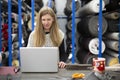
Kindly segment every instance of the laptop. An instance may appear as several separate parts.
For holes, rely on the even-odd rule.
[[[58,72],[58,67],[59,55],[58,51],[59,53],[58,47],[20,47],[20,56],[21,68],[21,72]]]

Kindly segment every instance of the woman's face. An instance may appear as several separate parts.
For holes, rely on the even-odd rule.
[[[41,17],[42,24],[45,32],[49,32],[53,22],[53,17],[48,14],[44,15]]]

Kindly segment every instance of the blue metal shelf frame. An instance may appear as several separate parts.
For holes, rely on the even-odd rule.
[[[12,27],[11,22],[11,6],[12,8],[11,4],[11,0],[8,0],[8,14],[9,12],[8,17],[8,35],[9,33],[8,38],[8,42],[9,54],[9,58],[8,56],[9,60],[9,66],[12,66],[12,51],[11,53],[12,49],[12,40],[11,31]]]

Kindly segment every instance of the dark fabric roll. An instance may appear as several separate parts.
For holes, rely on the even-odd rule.
[[[88,16],[86,17],[81,19],[81,20],[77,25],[77,31],[83,35],[86,36],[98,37],[98,26],[99,28],[98,23],[99,25],[98,20],[98,16]],[[107,31],[107,27],[108,25],[106,20],[103,16],[102,19],[102,35]]]
[[[72,20],[69,20],[67,23],[66,28],[67,30],[72,31]]]
[[[114,57],[118,57],[119,55],[117,51],[113,51],[113,50],[107,48],[105,51],[105,53],[109,55]]]
[[[65,15],[70,16],[72,12],[72,0],[67,0],[65,9],[64,10]],[[75,0],[76,10],[75,11],[79,10],[80,6],[81,5],[79,0],[77,0],[76,2]]]
[[[92,59],[98,56],[92,54],[88,51],[85,50],[81,48],[82,49],[79,49],[76,55],[78,61],[82,64],[92,64]]]
[[[19,51],[17,50],[13,50],[12,52],[12,56],[13,60],[16,59],[18,59],[19,55],[18,56]]]
[[[119,32],[119,20],[115,20],[107,19],[108,25],[107,33],[108,32]]]
[[[66,34],[68,39],[72,39],[72,32],[70,31],[69,30]]]
[[[120,8],[120,4],[119,6],[120,0],[110,0],[109,4],[105,5],[107,6],[105,7],[107,12],[114,11]]]

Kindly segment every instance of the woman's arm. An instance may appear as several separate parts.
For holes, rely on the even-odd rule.
[[[65,51],[64,40],[63,38],[61,45],[60,44],[59,49],[60,55],[59,53],[60,57],[60,61],[66,62],[67,59],[67,55]]]

